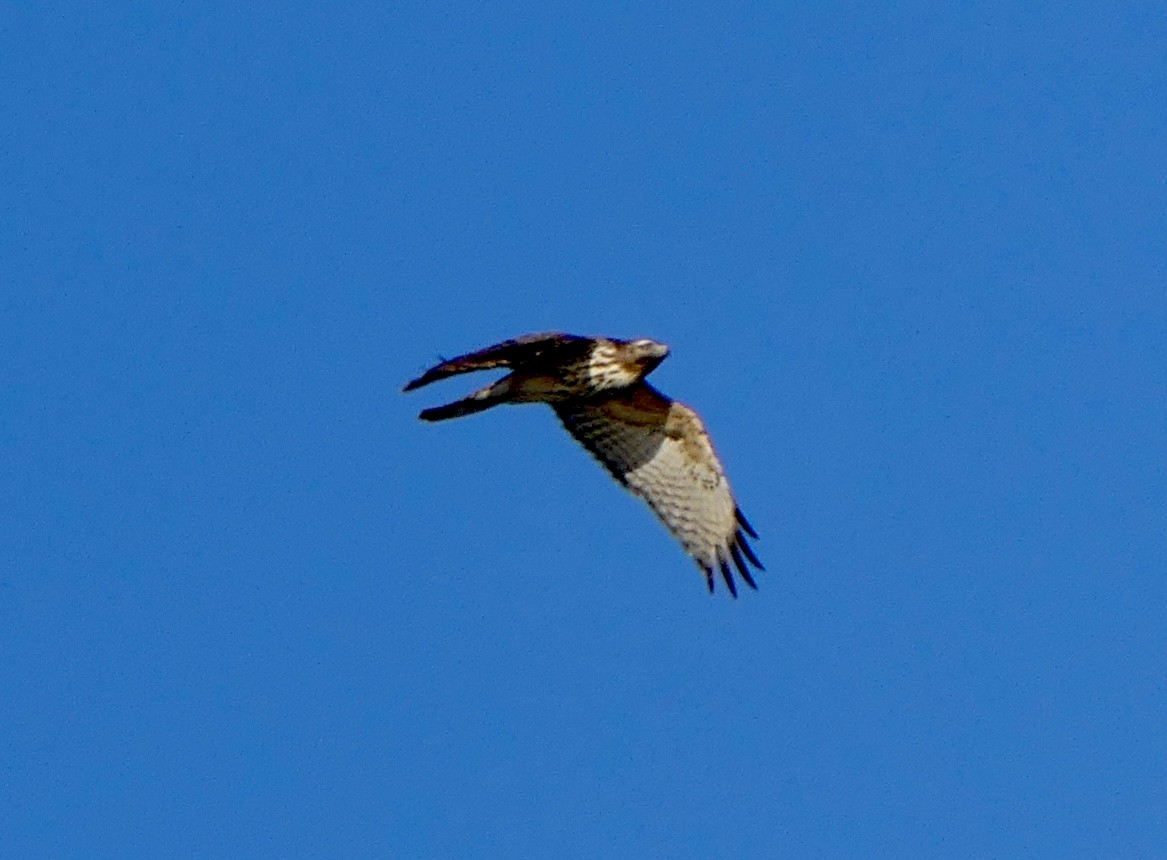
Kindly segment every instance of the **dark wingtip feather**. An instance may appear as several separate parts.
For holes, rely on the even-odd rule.
[[[442,364],[428,370],[420,376],[407,382],[401,391],[408,392],[432,383],[451,375],[446,371],[446,365]]]
[[[737,521],[748,535],[756,539],[758,538],[758,535],[746,519],[740,509],[741,508],[735,508],[735,517]]]
[[[736,534],[736,546],[739,547],[752,564],[760,570],[765,570],[764,566],[758,559],[750,547],[741,531]]]
[[[732,596],[737,599],[737,590],[731,572],[725,559],[723,557],[719,562],[721,574]]]
[[[450,375],[446,372],[449,360],[444,357],[439,355],[437,365],[427,370],[420,376],[407,382],[402,388],[402,392],[408,392],[424,386]]]
[[[736,543],[731,546],[731,553],[734,561],[739,573],[743,579],[752,589],[757,590],[757,586],[749,571],[748,567],[742,557],[741,553]]]

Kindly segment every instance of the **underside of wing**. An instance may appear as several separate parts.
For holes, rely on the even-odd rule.
[[[576,353],[584,356],[592,343],[592,338],[553,332],[526,335],[499,343],[480,350],[444,360],[404,386],[404,391],[409,391],[452,376],[465,373],[502,367],[506,368],[566,360]]]
[[[763,569],[745,537],[757,537],[737,507],[724,472],[697,414],[644,383],[612,397],[555,404],[555,409],[564,426],[622,484],[645,501],[703,571],[712,592],[715,570],[719,571],[732,594],[737,593],[730,565],[734,566],[744,582],[756,589],[749,565]]]

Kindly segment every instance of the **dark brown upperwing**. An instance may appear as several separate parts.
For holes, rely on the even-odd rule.
[[[513,367],[539,364],[545,362],[552,364],[583,358],[591,348],[595,339],[562,333],[551,332],[526,335],[505,341],[477,351],[446,360],[406,384],[403,390],[409,391],[455,375],[500,367]]]

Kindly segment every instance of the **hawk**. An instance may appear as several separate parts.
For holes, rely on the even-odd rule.
[[[462,399],[420,412],[424,421],[439,421],[472,414],[501,404],[542,402],[550,405],[568,432],[628,490],[643,499],[704,573],[710,593],[714,588],[714,569],[718,570],[732,595],[738,596],[730,565],[731,560],[743,582],[756,589],[749,565],[764,570],[745,537],[758,538],[736,503],[721,465],[701,420],[693,410],[661,393],[644,379],[670,353],[667,345],[648,339],[623,340],[556,333],[526,335],[441,362],[404,386],[407,392],[454,375],[496,368],[509,368],[511,373]]]

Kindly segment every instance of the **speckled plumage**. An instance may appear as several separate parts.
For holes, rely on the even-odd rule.
[[[498,367],[512,368],[509,375],[455,403],[422,411],[421,419],[434,421],[466,415],[504,403],[549,402],[567,430],[628,490],[644,500],[704,572],[709,590],[713,591],[714,571],[719,571],[732,594],[737,594],[730,563],[749,586],[756,588],[749,565],[763,569],[745,537],[757,537],[737,506],[723,470],[700,418],[691,409],[663,394],[643,380],[668,354],[668,347],[650,340],[628,341],[551,333],[524,336],[442,362],[405,386],[406,392],[452,375]]]

